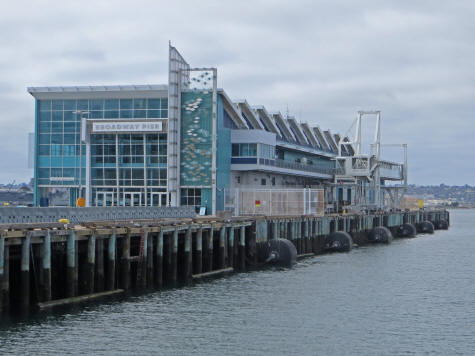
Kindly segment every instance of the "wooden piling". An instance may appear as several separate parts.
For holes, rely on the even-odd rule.
[[[209,272],[213,270],[213,258],[214,232],[214,228],[210,227],[206,234],[206,247],[204,253],[204,272]]]
[[[246,243],[245,238],[245,226],[241,226],[240,229],[240,234],[238,250],[238,266],[241,271],[245,270],[246,266],[246,261],[245,257],[246,257],[245,247]]]
[[[131,239],[129,230],[126,235],[122,239],[122,245],[121,268],[121,287],[124,291],[130,289],[130,274],[131,270],[130,259],[130,241]]]
[[[151,233],[148,235],[147,250],[147,256],[146,260],[147,268],[147,287],[149,288],[153,287],[154,283],[154,265],[153,244],[153,236]]]
[[[194,265],[193,271],[193,275],[201,274],[202,272],[202,258],[203,240],[202,238],[203,234],[203,230],[201,226],[197,231],[196,234],[196,239],[195,250],[193,259]]]
[[[96,252],[96,238],[94,234],[90,236],[89,235],[88,244],[86,275],[86,294],[90,294],[94,293],[95,272]]]
[[[163,231],[160,231],[157,236],[156,247],[155,251],[156,255],[155,271],[154,275],[155,279],[155,285],[157,288],[161,288],[163,284],[163,240],[164,236]]]
[[[75,231],[71,230],[67,238],[67,297],[73,297],[77,295],[77,285],[78,281],[77,276],[77,267],[76,250]]]
[[[0,236],[0,312],[2,312],[3,308],[3,297],[4,299],[3,290],[3,281],[5,278],[5,267],[4,269],[5,261],[4,255],[5,249],[5,236],[1,235]]]
[[[20,296],[22,310],[26,310],[29,308],[30,302],[30,260],[31,232],[27,232],[22,242],[21,253],[21,298]]]
[[[226,266],[225,262],[226,256],[225,248],[226,234],[226,227],[222,226],[220,230],[219,249],[218,253],[219,269],[224,269]]]
[[[192,256],[192,234],[191,225],[187,230],[185,234],[184,245],[184,280],[187,281],[185,280],[191,279],[192,273],[193,275],[192,268],[193,264],[192,266],[193,261]]]
[[[110,291],[115,289],[116,266],[116,233],[115,229],[110,237],[109,236],[108,243],[108,266],[107,271],[108,269],[106,288]]]
[[[42,280],[41,289],[41,297],[42,301],[46,302],[52,300],[51,281],[51,232],[49,229],[43,240],[43,243],[41,247],[41,254],[42,258],[41,273]]]
[[[95,285],[95,290],[98,294],[104,291],[105,276],[104,261],[104,240],[103,238],[100,238],[96,239],[96,262]]]
[[[172,235],[172,241],[171,258],[170,262],[171,264],[169,270],[170,276],[169,280],[172,285],[176,284],[177,278],[177,264],[178,242],[178,229],[175,229]]]
[[[233,226],[232,225],[229,232],[228,245],[228,267],[234,267],[234,230],[235,230]]]
[[[3,277],[0,281],[0,310],[4,311],[8,311],[10,306],[10,286],[9,282],[10,260],[10,247],[4,243],[3,254]]]
[[[140,244],[141,244],[139,253],[139,257],[137,262],[136,279],[136,287],[141,288],[146,288],[147,275],[146,277],[147,271],[146,264],[148,253],[148,237],[149,233],[147,229],[142,229],[140,239],[141,239]]]

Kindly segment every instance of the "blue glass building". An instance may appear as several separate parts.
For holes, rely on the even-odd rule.
[[[48,205],[48,195],[55,190],[67,190],[69,194],[69,205],[75,205],[78,197],[84,197],[88,206],[139,206],[190,205],[207,208],[209,213],[227,209],[226,202],[233,190],[237,188],[269,189],[321,187],[333,181],[339,136],[274,112],[268,112],[264,106],[250,106],[246,100],[232,101],[224,90],[216,88],[216,68],[191,68],[174,47],[170,47],[169,81],[167,85],[91,86],[69,87],[32,87],[27,89],[35,99],[35,205]],[[342,154],[351,155],[351,145],[347,146]],[[341,199],[351,199],[351,191],[342,195]]]

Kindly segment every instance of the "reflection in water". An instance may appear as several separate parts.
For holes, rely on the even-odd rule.
[[[346,254],[328,254],[301,261],[291,270],[267,270],[235,275],[183,288],[113,299],[101,304],[86,304],[53,312],[40,313],[28,318],[3,318],[0,327],[0,349],[3,354],[93,354],[106,355],[153,354],[178,355],[194,353],[200,355],[301,355],[464,354],[471,354],[475,348],[475,314],[473,273],[475,269],[475,243],[471,231],[475,211],[454,211],[451,216],[452,226],[449,231],[438,231],[433,235],[422,235],[415,239],[395,240],[392,245],[363,247]]]

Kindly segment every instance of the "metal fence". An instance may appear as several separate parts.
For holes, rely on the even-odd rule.
[[[192,218],[196,216],[195,210],[193,206],[184,206],[180,207],[94,207],[80,208],[58,207],[33,208],[21,207],[0,207],[0,224],[42,223],[56,223],[60,219],[66,218],[72,223],[90,222],[99,221],[132,220],[157,219],[168,218]]]
[[[235,189],[233,194],[228,195],[229,199],[225,205],[227,210],[233,210],[230,208],[234,207],[234,215],[295,215],[323,215],[325,206],[324,201],[324,189],[307,189]]]

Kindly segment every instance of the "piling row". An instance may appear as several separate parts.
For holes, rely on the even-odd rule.
[[[174,287],[195,280],[219,274],[245,270],[262,266],[261,248],[271,239],[288,239],[294,244],[298,255],[303,256],[322,253],[326,250],[325,238],[335,231],[347,231],[357,244],[368,243],[368,234],[374,227],[384,226],[394,231],[403,223],[419,224],[426,220],[436,223],[442,220],[449,222],[449,214],[445,211],[417,211],[355,215],[250,217],[235,219],[189,219],[185,221],[137,221],[133,224],[104,222],[98,222],[71,227],[57,224],[43,225],[0,226],[0,310],[4,312],[15,310],[27,311],[34,307],[45,308],[49,306],[72,303],[97,296],[108,295],[133,289],[140,290]]]

